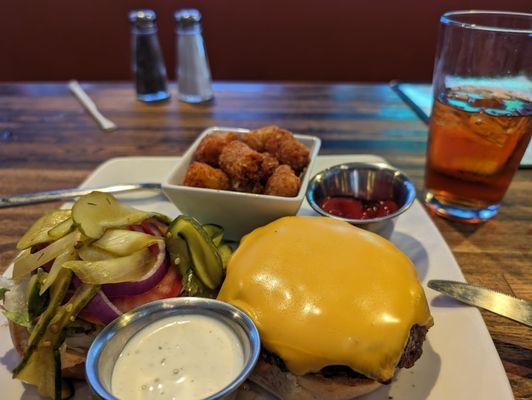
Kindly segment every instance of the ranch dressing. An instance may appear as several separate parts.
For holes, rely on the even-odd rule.
[[[243,350],[239,339],[231,328],[219,320],[204,315],[180,315],[170,317],[157,321],[141,330],[131,338],[122,351],[114,367],[111,383],[112,392],[117,398],[130,400],[161,399],[178,399],[182,400],[203,399],[217,392],[226,386],[242,371],[244,360]]]

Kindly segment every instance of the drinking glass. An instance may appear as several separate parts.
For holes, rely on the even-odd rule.
[[[429,132],[425,181],[426,191],[425,204],[438,215],[466,222],[475,223],[489,219],[497,214],[503,197],[517,169],[531,137],[532,121],[532,14],[489,11],[457,11],[444,14],[440,20],[440,29],[433,78],[434,101]]]

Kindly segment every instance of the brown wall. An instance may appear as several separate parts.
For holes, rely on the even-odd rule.
[[[151,0],[0,0],[0,81],[27,80],[64,80],[72,78],[83,80],[129,80],[130,36],[127,14],[130,9],[145,7],[154,9],[159,17],[159,35],[170,76],[174,77],[174,32],[173,11],[186,7],[197,7],[204,15],[204,34],[214,78],[234,80],[386,81],[396,78],[407,80],[430,80],[431,76],[439,15],[448,10],[465,9],[500,9],[532,12],[531,0],[292,0],[209,0],[199,1]]]

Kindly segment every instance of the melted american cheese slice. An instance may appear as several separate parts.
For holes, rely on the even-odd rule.
[[[259,330],[263,346],[283,359],[291,372],[298,375],[318,371],[327,365],[345,365],[360,373],[382,382],[391,379],[407,341],[411,327],[415,324],[429,326],[433,323],[426,299],[411,261],[388,241],[375,234],[356,228],[345,222],[323,217],[286,217],[255,230],[244,238],[229,262],[226,278],[217,299],[231,303],[245,312],[253,319]]]

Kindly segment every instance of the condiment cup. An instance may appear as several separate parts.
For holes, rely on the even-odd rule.
[[[224,227],[224,238],[237,241],[244,235],[256,228],[267,224],[283,216],[296,215],[305,197],[305,192],[310,176],[310,172],[320,147],[321,141],[318,137],[294,134],[294,137],[310,150],[310,162],[301,177],[301,187],[297,196],[293,197],[285,197],[202,188],[183,186],[183,181],[189,166],[193,160],[195,151],[202,139],[209,134],[223,132],[234,132],[240,135],[250,131],[248,129],[216,127],[212,127],[202,132],[162,183],[162,189],[167,198],[184,214],[192,215],[202,223],[214,223]]]
[[[347,163],[334,166],[320,172],[311,179],[308,186],[306,196],[308,202],[315,211],[321,215],[346,221],[354,225],[379,234],[388,238],[393,230],[393,221],[410,207],[416,196],[416,191],[413,182],[401,171],[385,163]],[[335,196],[350,196],[363,200],[394,200],[398,206],[398,210],[386,216],[367,219],[350,219],[331,214],[319,206],[325,198]]]
[[[246,314],[229,304],[211,299],[187,297],[165,299],[148,303],[120,316],[104,328],[96,338],[89,349],[86,360],[86,378],[91,388],[98,398],[109,400],[116,400],[111,389],[112,375],[115,364],[126,343],[138,332],[149,325],[161,319],[178,315],[202,315],[217,319],[233,330],[239,339],[243,349],[244,359],[242,370],[236,378],[223,389],[207,398],[206,400],[233,399],[237,390],[245,381],[256,364],[260,351],[260,340],[258,331],[252,320]]]

